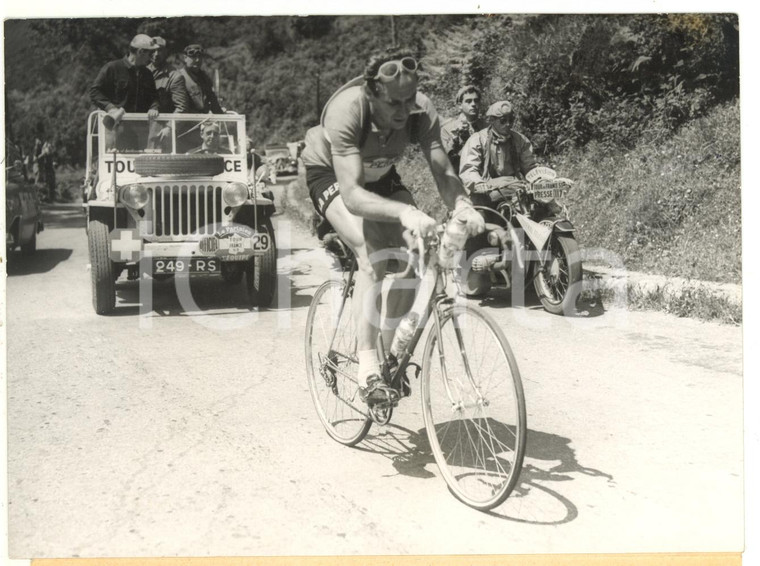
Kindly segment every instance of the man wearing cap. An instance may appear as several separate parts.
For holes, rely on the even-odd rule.
[[[457,92],[456,102],[460,109],[460,115],[445,122],[441,125],[441,139],[444,148],[455,170],[459,172],[461,150],[472,134],[484,128],[488,125],[480,116],[480,104],[481,98],[480,91],[475,85],[466,85]]]
[[[161,36],[152,37],[157,47],[153,53],[153,60],[147,68],[152,72],[159,100],[159,112],[164,113],[177,113],[188,112],[189,102],[182,75],[167,65],[167,42]]]
[[[184,80],[185,90],[189,103],[187,112],[194,113],[210,113],[219,114],[223,113],[216,94],[213,90],[212,81],[206,72],[201,69],[204,50],[200,44],[191,44],[186,47],[183,53],[184,67],[179,72]]]
[[[126,112],[141,113],[147,113],[149,118],[157,118],[159,111],[159,103],[153,75],[147,67],[157,46],[152,37],[142,34],[137,34],[131,41],[128,54],[124,58],[110,62],[103,66],[89,90],[91,101],[99,108],[108,112],[120,109]]]
[[[496,188],[504,188],[516,178],[519,178],[538,165],[530,142],[524,135],[511,129],[514,122],[514,114],[512,106],[508,101],[499,101],[491,105],[485,115],[490,126],[473,134],[467,141],[462,149],[459,173],[461,180],[470,193]]]

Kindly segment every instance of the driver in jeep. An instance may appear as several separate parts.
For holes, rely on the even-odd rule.
[[[200,126],[200,134],[202,141],[202,145],[187,152],[190,154],[230,154],[229,150],[222,142],[220,125],[214,122],[205,123]]]
[[[379,329],[371,320],[369,309],[377,308],[380,313],[382,298],[374,295],[377,283],[384,277],[388,254],[377,253],[406,245],[402,235],[405,229],[423,238],[436,236],[437,222],[417,208],[411,194],[401,181],[395,167],[410,142],[419,144],[444,202],[451,209],[456,208],[471,234],[484,231],[484,220],[473,207],[442,146],[438,114],[428,98],[417,91],[417,61],[406,51],[394,49],[380,52],[370,58],[362,77],[358,77],[337,91],[325,105],[320,125],[308,131],[302,156],[311,197],[317,211],[330,222],[343,241],[355,252],[359,266],[354,293],[356,320],[358,335],[358,370],[359,394],[364,401],[371,404],[397,398],[397,393],[382,379],[376,347]],[[385,314],[386,319],[398,321],[410,308],[414,298],[414,289],[396,288],[388,292]],[[394,330],[383,323],[383,347],[389,348]]]

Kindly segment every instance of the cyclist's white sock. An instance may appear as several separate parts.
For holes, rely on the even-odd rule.
[[[358,351],[358,355],[359,365],[357,378],[360,386],[365,388],[367,378],[371,375],[375,374],[380,375],[380,371],[376,349],[370,349],[372,350]]]

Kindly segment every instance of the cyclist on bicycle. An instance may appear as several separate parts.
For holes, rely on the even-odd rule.
[[[435,236],[437,222],[418,209],[408,189],[403,185],[395,167],[409,142],[418,143],[428,163],[440,194],[447,206],[456,209],[458,217],[465,221],[470,235],[484,231],[484,221],[472,205],[442,146],[438,114],[428,98],[417,91],[417,62],[407,50],[391,49],[372,55],[362,75],[343,86],[333,95],[324,108],[320,125],[308,131],[302,155],[310,194],[317,211],[330,222],[337,233],[356,255],[359,267],[354,292],[357,316],[359,369],[358,376],[360,397],[369,404],[395,398],[397,393],[382,380],[376,347],[379,330],[366,310],[379,306],[381,298],[372,296],[376,283],[384,277],[388,255],[380,252],[406,245],[402,236],[404,228],[423,238]],[[398,320],[409,311],[414,298],[414,288],[391,289],[384,309],[386,318]],[[384,336],[383,344],[389,348],[391,341]]]

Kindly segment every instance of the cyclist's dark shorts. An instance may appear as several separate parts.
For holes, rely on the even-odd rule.
[[[339,194],[339,188],[334,171],[330,168],[315,166],[306,166],[306,181],[313,204],[318,213],[323,217],[327,208]],[[399,191],[410,192],[401,182],[400,177],[393,166],[389,172],[377,181],[366,183],[365,189],[384,197],[388,197]]]

